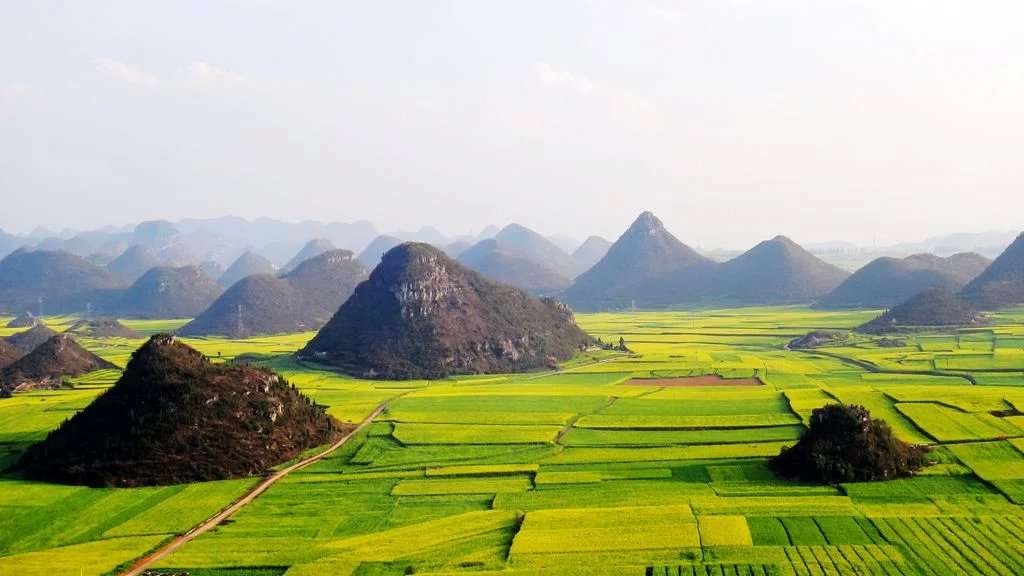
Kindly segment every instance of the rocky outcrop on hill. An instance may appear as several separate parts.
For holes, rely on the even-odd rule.
[[[405,243],[388,252],[366,281],[359,285],[330,321],[300,353],[300,357],[326,363],[358,376],[391,379],[438,378],[456,374],[511,372],[541,368],[569,358],[593,341],[576,326],[571,312],[555,300],[531,298],[519,289],[493,282],[452,260],[441,251],[427,244]]]

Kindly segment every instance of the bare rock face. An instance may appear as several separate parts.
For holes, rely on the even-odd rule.
[[[439,378],[447,375],[520,371],[544,367],[555,361],[568,359],[592,340],[576,326],[571,312],[563,305],[551,299],[533,299],[517,288],[492,282],[454,261],[441,251],[426,244],[405,243],[388,252],[366,282],[359,285],[352,296],[299,355],[327,363],[359,376],[393,379]]]

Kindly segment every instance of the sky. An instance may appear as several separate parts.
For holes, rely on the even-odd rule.
[[[0,32],[0,229],[24,233],[37,226],[81,229],[153,219],[232,215],[332,221],[370,220],[382,231],[433,225],[452,236],[515,221],[551,235],[616,237],[642,210],[652,210],[680,239],[698,246],[739,248],[782,233],[804,243],[843,240],[864,243],[908,241],[950,232],[1020,229],[1024,204],[1024,1],[864,0],[550,1],[339,1],[215,0],[162,2],[5,1]]]

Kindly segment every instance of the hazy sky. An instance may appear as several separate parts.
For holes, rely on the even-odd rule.
[[[704,246],[743,247],[781,232],[803,242],[843,239],[861,242],[909,240],[946,232],[1022,228],[1024,195],[1024,1],[922,1],[752,0],[574,2],[557,0],[296,2],[282,1],[65,2],[8,0],[0,23],[0,228],[24,232],[36,226],[86,228],[153,218],[226,215],[350,221],[367,218],[384,230],[434,225],[453,235],[515,220],[546,233],[617,235],[642,209],[654,210],[683,241]]]

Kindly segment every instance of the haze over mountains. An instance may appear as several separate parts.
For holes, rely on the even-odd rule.
[[[567,239],[544,236],[519,224],[484,228],[479,235],[452,240],[430,226],[402,235],[426,238],[461,263],[495,281],[515,286],[535,295],[556,296],[578,310],[784,304],[817,304],[823,307],[891,307],[930,287],[959,291],[989,263],[979,254],[959,254],[944,258],[933,254],[877,259],[851,275],[782,235],[769,239],[740,254],[711,259],[676,238],[653,213],[645,212],[614,243],[592,236],[569,253]],[[283,266],[280,273],[272,260],[249,245],[234,253],[227,269],[214,278],[220,266],[217,260],[199,260],[227,255],[225,230],[213,232],[196,221],[179,224],[151,220],[126,231],[92,231],[67,238],[79,248],[121,250],[104,263],[103,253],[91,252],[88,258],[59,249],[19,249],[0,262],[0,312],[90,313],[133,318],[168,316],[194,317],[205,310],[221,293],[244,279],[254,278],[233,295],[245,309],[260,302],[309,302],[280,280],[314,255],[330,252],[336,244],[329,236],[308,237],[289,255],[274,256]],[[1006,257],[1004,263],[991,269],[988,287],[971,297],[982,307],[995,307],[1017,300],[1015,271],[1021,268]],[[322,325],[322,314],[290,308],[287,318],[254,317],[253,333]],[[262,229],[277,232],[276,238],[291,241],[297,236],[291,225],[261,220],[259,225],[239,219],[220,219],[213,221],[238,237]],[[358,256],[367,271],[376,266],[382,255],[404,241],[398,235],[375,235]],[[312,230],[365,240],[372,228],[365,224],[312,226]],[[960,235],[956,241],[994,241],[996,236]],[[286,243],[263,243],[265,249],[277,253]],[[49,237],[38,245],[59,245],[62,240]],[[227,320],[220,320],[217,330],[228,330]],[[344,282],[332,295],[350,290]],[[238,332],[237,309],[232,330]]]
[[[494,237],[501,231],[498,226],[481,224],[481,231],[474,235],[447,235],[428,225],[416,231],[394,231],[383,234],[368,221],[322,223],[315,221],[287,222],[266,218],[251,220],[229,216],[220,218],[186,219],[174,222],[152,221],[121,227],[106,227],[94,230],[53,232],[41,228],[23,236],[0,231],[0,258],[21,247],[69,251],[104,267],[133,246],[142,246],[163,265],[177,265],[216,262],[225,268],[248,249],[268,258],[275,266],[282,267],[311,239],[327,240],[334,247],[350,250],[360,255],[377,236],[388,235],[403,241],[427,242],[443,248],[450,246],[457,248],[449,254],[456,257],[459,251],[485,239]],[[861,245],[840,241],[805,244],[804,248],[821,259],[852,271],[872,260],[884,256],[900,258],[919,253],[930,253],[941,256],[971,251],[993,259],[1014,240],[1017,232],[992,231],[975,233],[957,233],[911,242],[888,245]],[[569,255],[582,247],[582,242],[559,233],[545,238]],[[739,250],[700,247],[698,251],[722,262],[740,254]],[[577,273],[589,268],[596,260],[582,259]]]

